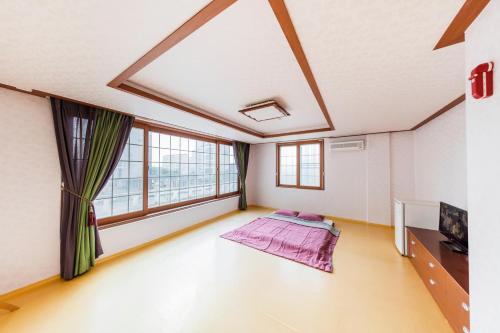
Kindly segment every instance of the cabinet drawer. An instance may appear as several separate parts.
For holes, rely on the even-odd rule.
[[[445,311],[443,311],[454,331],[462,333],[470,331],[469,329],[470,325],[469,302],[469,297],[467,293],[461,288],[451,276],[447,275],[446,278],[446,307]]]
[[[423,278],[423,275],[426,269],[425,270],[425,265],[423,260],[422,259],[422,251],[423,251],[422,247],[419,242],[415,239],[409,236],[408,241],[408,256],[410,260],[414,266],[419,275]]]
[[[440,269],[440,264],[436,261],[419,241],[413,237],[409,237],[408,249],[408,255],[420,276],[424,279],[423,275],[427,276],[432,275],[433,272]]]
[[[407,253],[410,258],[412,257],[412,250],[416,247],[417,241],[414,235],[409,231],[407,231]]]
[[[446,273],[440,265],[432,269],[429,269],[428,266],[424,266],[423,274],[421,275],[424,283],[439,306],[443,313],[446,311],[447,303],[447,292],[446,283],[447,285]]]
[[[408,240],[409,256],[412,263],[429,291],[442,311],[444,312],[447,304],[446,287],[447,280],[446,278],[447,274],[444,269],[415,237],[409,231],[408,236]]]

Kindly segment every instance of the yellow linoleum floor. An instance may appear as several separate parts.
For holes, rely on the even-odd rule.
[[[55,282],[8,301],[21,306],[20,310],[9,314],[0,312],[0,332],[54,333],[198,332],[256,332],[362,333],[452,333],[451,329],[409,261],[398,254],[393,244],[391,228],[343,222],[337,224],[342,233],[333,255],[334,273],[330,274],[220,238],[220,234],[238,227],[270,211],[263,209],[253,208],[248,211],[235,214],[185,234],[97,266],[91,273],[69,282]]]

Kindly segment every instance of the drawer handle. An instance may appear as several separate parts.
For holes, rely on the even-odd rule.
[[[469,333],[469,329],[467,327],[463,326],[462,329],[464,333]]]
[[[431,285],[435,285],[437,283],[432,279],[433,278],[429,279],[429,282]]]
[[[462,308],[465,310],[463,311],[469,312],[469,305],[464,302],[462,302]]]
[[[415,241],[413,240],[411,240],[411,244],[414,245],[415,245]]]
[[[413,252],[411,255],[412,258],[416,258],[416,256]]]
[[[430,268],[434,268],[436,266],[431,262],[428,263],[428,264]]]

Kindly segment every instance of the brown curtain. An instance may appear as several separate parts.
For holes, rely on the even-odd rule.
[[[66,280],[71,279],[80,273],[75,270],[75,258],[77,254],[77,237],[79,237],[79,222],[83,205],[87,205],[83,211],[93,213],[90,202],[95,198],[86,198],[83,194],[87,174],[89,166],[89,159],[95,132],[101,115],[112,112],[56,98],[51,98],[51,103],[62,177],[60,232],[60,255],[61,277]],[[110,146],[109,151],[99,153],[109,159],[109,163],[103,163],[104,170],[104,177],[98,187],[100,191],[110,177],[119,160],[131,130],[134,118],[128,116],[120,115],[120,125],[118,138],[115,140],[116,144]],[[103,253],[97,228],[92,217],[85,216],[84,220],[89,222],[89,228],[93,229],[90,234],[92,238],[92,259],[96,258]]]
[[[249,160],[250,144],[242,142],[234,141],[233,146],[235,161],[237,167],[239,180],[240,189],[239,187],[240,195],[238,205],[239,210],[247,210],[246,189],[246,178]]]

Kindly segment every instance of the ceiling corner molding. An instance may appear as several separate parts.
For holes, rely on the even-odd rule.
[[[415,130],[423,126],[446,112],[465,101],[465,94],[463,94],[446,105],[433,114],[422,121],[413,127],[412,126],[411,130]]]
[[[434,48],[435,50],[463,42],[465,39],[465,32],[471,24],[483,10],[489,2],[489,0],[466,0],[464,4],[451,22],[446,30]]]
[[[329,126],[329,130],[333,130],[335,129],[327,108],[321,94],[318,86],[308,62],[288,11],[283,0],[269,0],[269,3],[276,17],[287,40],[302,71],[308,83]]]

